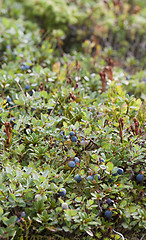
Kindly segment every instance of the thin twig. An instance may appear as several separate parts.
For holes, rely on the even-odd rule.
[[[24,96],[24,98],[25,96],[26,98],[25,93],[18,81],[16,81],[18,85]]]

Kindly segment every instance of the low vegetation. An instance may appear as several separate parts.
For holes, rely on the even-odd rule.
[[[144,239],[145,225],[144,179],[145,165],[145,85],[144,29],[145,23],[144,15],[145,11],[144,1],[106,1],[60,0],[16,1],[8,0],[3,2],[1,9],[0,31],[1,35],[0,44],[0,183],[0,239],[46,240],[69,239],[75,240],[80,239],[97,239],[112,240],[125,239],[129,240]]]

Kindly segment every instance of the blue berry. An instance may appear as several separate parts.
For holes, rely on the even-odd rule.
[[[93,180],[93,176],[90,175],[85,179],[89,180]]]
[[[7,98],[7,103],[11,102],[12,100],[8,95]]]
[[[112,216],[112,212],[109,210],[107,210],[104,214],[106,218],[110,219]]]
[[[14,121],[16,121],[15,117],[13,117],[10,119],[10,123],[14,125],[17,123]]]
[[[29,65],[25,65],[25,70],[31,69],[30,68],[30,66]]]
[[[100,158],[99,160],[100,164],[101,162],[105,163],[105,160]]]
[[[61,131],[60,134],[62,136],[64,136],[64,131]]]
[[[71,139],[72,142],[76,142],[77,141],[77,137],[75,136],[74,135]]]
[[[20,68],[21,68],[22,71],[30,69],[30,66],[25,64],[22,64]]]
[[[48,108],[47,110],[47,114],[50,114],[52,110],[52,108]]]
[[[112,176],[117,176],[118,174],[118,172],[114,173],[113,172]]]
[[[79,158],[77,157],[75,157],[75,163],[79,163]]]
[[[123,170],[122,168],[119,168],[117,172],[119,175],[122,175],[124,171]]]
[[[30,89],[30,85],[28,83],[26,86],[25,84],[25,89],[28,90]]]
[[[72,131],[68,134],[70,134],[70,136],[74,136],[76,134]]]
[[[30,92],[30,96],[33,96],[34,92],[36,92],[36,89],[32,89]]]
[[[81,182],[82,180],[81,176],[77,174],[75,177],[75,179],[77,182]]]
[[[25,65],[21,65],[21,67],[20,67],[23,72],[25,69]]]
[[[63,196],[62,197],[66,195],[66,190],[63,188],[61,188],[59,194],[59,196]]]
[[[70,161],[69,163],[69,167],[74,168],[75,166],[75,162],[74,161]]]
[[[139,182],[142,182],[144,179],[144,175],[143,174],[139,174],[136,176],[136,180]]]
[[[110,198],[108,199],[107,200],[107,204],[109,205],[113,203],[113,202]]]
[[[108,181],[110,183],[112,183],[114,180],[110,178]]]

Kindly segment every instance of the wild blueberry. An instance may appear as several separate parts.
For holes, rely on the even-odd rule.
[[[70,134],[70,136],[74,136],[76,134],[72,131],[68,134]]]
[[[124,171],[123,170],[122,168],[119,168],[117,172],[119,175],[122,175]]]
[[[75,176],[75,180],[78,182],[81,182],[82,180],[81,176],[78,174]]]
[[[23,72],[25,69],[25,65],[21,65],[21,67],[20,67]]]
[[[8,95],[7,98],[7,103],[11,102],[12,100]]]
[[[79,158],[77,157],[75,157],[75,161],[74,159],[75,163],[79,163]]]
[[[110,183],[112,183],[114,180],[110,178],[108,181]]]
[[[64,136],[64,131],[61,131],[60,134],[62,136]]]
[[[112,216],[112,212],[110,210],[106,210],[106,212],[104,214],[107,219],[110,219]]]
[[[139,182],[142,182],[144,179],[144,175],[143,174],[139,174],[136,176],[136,180]]]
[[[25,65],[25,70],[31,69],[30,68],[30,66],[29,65]]]
[[[74,161],[70,161],[68,165],[70,166],[68,167],[74,168],[75,166],[75,162]]]
[[[52,110],[52,108],[48,108],[47,110],[47,114],[50,114]]]
[[[114,202],[109,198],[108,200],[107,198],[107,204],[110,205]]]
[[[59,194],[59,196],[63,196],[62,197],[66,195],[66,190],[63,188],[61,188]]]
[[[13,117],[10,119],[10,123],[13,125],[17,124],[16,123],[15,121],[16,121],[15,117]]]
[[[114,173],[113,172],[112,176],[117,176],[118,174],[118,172]]]
[[[30,89],[30,85],[28,83],[26,86],[25,84],[25,89],[28,90]]]
[[[34,92],[36,92],[36,89],[32,89],[30,92],[30,96],[33,96]]]
[[[105,160],[100,158],[99,160],[100,164],[101,162],[105,163]]]
[[[93,176],[90,175],[85,179],[89,180],[93,180]]]
[[[72,142],[76,142],[77,141],[77,137],[75,136],[74,135],[71,139]]]

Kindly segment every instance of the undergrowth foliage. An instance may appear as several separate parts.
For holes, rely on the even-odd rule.
[[[110,27],[107,23],[105,8],[99,18],[100,22],[104,15],[106,30],[102,29],[104,38],[99,41],[99,36],[92,32],[102,27],[95,24],[96,14],[104,5],[109,9],[112,22],[118,21],[122,34],[129,30],[129,22],[134,23],[139,14],[143,20],[142,0],[139,6],[133,0],[133,4],[129,5],[127,0],[121,7],[121,1],[97,1],[99,7],[93,5],[94,1],[63,1],[63,6],[61,1],[39,1],[34,5],[35,0],[23,1],[9,1],[9,8],[5,0],[1,9],[2,17],[0,24],[1,35],[0,78],[0,231],[0,239],[22,239],[26,240],[45,239],[106,239],[135,239],[135,237],[144,238],[145,215],[144,190],[145,156],[144,111],[145,101],[143,59],[138,64],[139,73],[134,68],[137,61],[134,56],[130,59],[125,55],[126,47],[118,54],[118,45],[102,49],[106,33],[110,37]],[[79,31],[75,38],[74,49],[70,48],[70,53],[65,53],[63,45],[69,37],[70,26]],[[92,39],[85,39],[80,30],[81,25],[86,33],[94,22],[93,28],[91,32]],[[129,12],[127,29],[121,24]],[[143,36],[143,32],[137,24],[134,29],[138,34]],[[127,66],[117,58],[122,55],[126,58]],[[85,40],[79,49],[78,45],[81,39]],[[139,51],[137,50],[137,58],[139,58]],[[87,15],[90,20],[86,22]],[[120,11],[121,17],[117,18]],[[92,17],[89,15],[95,11]],[[118,34],[116,28],[114,34]],[[121,35],[116,35],[118,39]],[[82,25],[83,21],[86,26]]]

